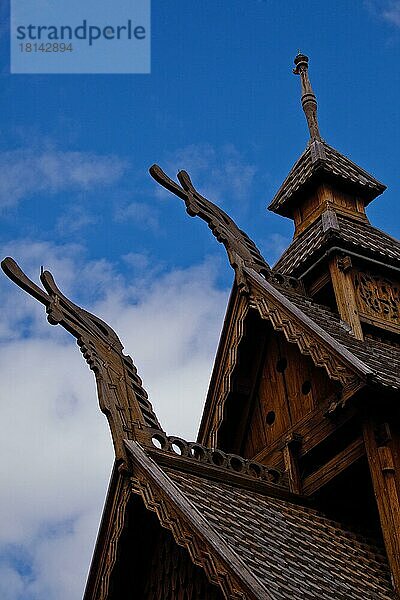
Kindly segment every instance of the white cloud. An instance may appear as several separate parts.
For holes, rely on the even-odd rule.
[[[83,206],[75,205],[69,207],[67,211],[58,218],[56,227],[59,233],[63,235],[67,234],[74,233],[90,225],[94,225],[99,222],[99,217],[86,211]]]
[[[221,204],[228,198],[231,206],[233,201],[249,202],[251,194],[251,189],[257,169],[254,165],[250,164],[233,145],[226,144],[219,149],[208,144],[199,144],[197,145],[190,145],[176,151],[171,155],[167,157],[165,164],[160,165],[169,174],[174,176],[177,171],[183,169],[189,172],[197,189],[211,200]]]
[[[397,27],[400,27],[400,0],[364,0],[364,5],[369,12],[377,18],[383,19],[389,22]]]
[[[113,457],[106,419],[100,412],[97,403],[94,380],[72,338],[59,327],[51,327],[46,323],[43,307],[1,276],[0,289],[4,307],[0,315],[0,329],[4,334],[2,341],[0,416],[2,424],[0,477],[3,493],[0,498],[0,514],[4,515],[0,538],[0,597],[11,600],[74,600],[82,595]],[[127,352],[132,355],[159,417],[168,432],[190,438],[195,436],[208,382],[227,295],[216,287],[217,268],[212,260],[198,266],[159,275],[153,279],[146,269],[137,280],[127,283],[108,261],[88,262],[82,248],[75,245],[57,246],[44,242],[33,244],[17,242],[8,246],[7,253],[15,256],[34,279],[38,280],[38,266],[43,263],[52,270],[61,288],[73,298],[85,298],[85,306],[109,322],[121,337]],[[131,257],[137,270],[148,265],[137,256]]]
[[[382,14],[385,19],[400,28],[400,0],[395,0],[386,4],[386,8],[384,8]]]
[[[117,222],[132,221],[143,228],[155,231],[159,231],[159,216],[158,209],[153,205],[149,205],[143,202],[134,201],[125,206],[118,208],[115,213],[115,218]]]
[[[59,192],[63,190],[87,190],[116,182],[123,174],[127,166],[126,162],[115,156],[104,156],[92,153],[52,150],[39,151],[34,149],[23,149],[0,153],[0,208],[12,206],[23,199],[42,192],[47,194]]]
[[[154,279],[144,278],[136,290],[126,290],[111,294],[96,306],[96,311],[118,331],[123,333],[123,341],[127,350],[132,349],[133,357],[155,406],[160,420],[170,433],[178,433],[184,437],[194,438],[204,401],[214,352],[223,317],[227,297],[225,292],[218,290],[214,282],[217,270],[211,261],[207,261],[203,265],[170,273]],[[127,293],[135,294],[135,304],[125,297]]]

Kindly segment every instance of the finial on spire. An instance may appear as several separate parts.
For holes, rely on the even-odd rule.
[[[300,75],[301,79],[302,95],[301,99],[302,105],[307,121],[311,139],[314,140],[321,140],[317,117],[317,104],[316,97],[312,89],[308,74],[308,64],[309,58],[299,51],[294,60],[296,66],[293,70],[293,73]]]

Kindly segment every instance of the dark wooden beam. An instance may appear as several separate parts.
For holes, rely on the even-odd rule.
[[[292,427],[280,438],[273,444],[253,457],[255,461],[270,465],[275,465],[282,460],[278,452],[284,444],[287,436],[295,433],[301,437],[302,443],[299,452],[299,457],[303,457],[349,420],[355,413],[355,409],[351,407],[346,407],[346,409],[339,412],[334,416],[326,416],[326,412],[330,403],[334,399],[330,397],[318,407],[307,415],[300,421]]]
[[[314,493],[353,464],[357,460],[365,454],[365,449],[362,437],[359,437],[320,468],[305,479],[303,483],[303,493],[306,495],[310,495]]]
[[[363,333],[358,310],[352,275],[352,266],[350,256],[340,257],[336,256],[329,262],[329,267],[337,305],[340,316],[351,328],[356,338],[363,341]]]
[[[396,483],[396,474],[399,478],[400,465],[397,457],[392,453],[390,435],[381,436],[382,424],[372,418],[368,418],[364,423],[363,432],[365,444],[375,497],[378,508],[383,536],[394,585],[396,592],[400,596],[400,511],[399,492]],[[387,425],[384,430],[390,431]]]

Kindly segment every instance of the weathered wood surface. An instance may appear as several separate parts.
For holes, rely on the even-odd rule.
[[[362,437],[359,437],[350,444],[343,450],[317,470],[309,476],[303,481],[302,490],[306,496],[314,493],[323,486],[339,475],[365,454],[364,443]]]
[[[272,333],[266,343],[264,354],[264,362],[258,388],[254,397],[254,404],[251,418],[247,427],[247,434],[243,452],[246,457],[258,455],[273,444],[289,431],[297,431],[296,426],[324,400],[334,392],[335,384],[328,377],[324,370],[315,366],[310,358],[301,354],[296,345],[290,344],[276,333]],[[318,412],[319,418],[326,421],[324,415]]]
[[[398,448],[400,443],[397,434],[394,443],[391,437],[392,435],[389,424],[384,422],[382,418],[367,417],[363,427],[363,434],[373,486],[379,514],[384,541],[396,592],[400,596],[400,501],[399,488],[400,466],[398,451],[392,452],[393,444]],[[381,437],[382,426],[386,429],[387,435]]]
[[[363,333],[359,315],[353,280],[352,273],[352,267],[350,257],[342,257],[334,256],[329,264],[330,272],[338,309],[340,316],[350,326],[356,339],[363,340]]]
[[[351,418],[354,414],[354,409],[347,409],[337,415],[333,418],[325,415],[329,405],[329,397],[323,403],[296,424],[288,429],[285,435],[297,433],[301,438],[302,442],[299,451],[299,457],[303,456],[321,443]],[[284,442],[285,436],[283,436],[270,446],[254,456],[253,459],[270,465],[275,465],[281,461],[280,449]]]
[[[5,258],[0,265],[10,279],[45,306],[48,320],[53,325],[60,324],[77,339],[77,343],[89,367],[95,374],[100,408],[108,420],[117,459],[125,459],[124,438],[136,439],[147,426],[161,429],[131,357],[123,354],[123,346],[114,330],[105,322],[75,304],[63,294],[57,286],[50,272],[46,271],[42,272],[40,278],[45,290],[41,289],[25,275],[12,258]]]
[[[172,481],[142,449],[137,442],[126,440],[126,445],[131,454],[135,479],[131,481],[136,493],[141,493],[147,508],[156,512],[163,526],[171,530],[177,543],[186,547],[195,563],[203,567],[211,583],[218,583],[227,597],[233,600],[272,600],[264,585],[247,567],[243,561],[236,555],[225,541],[213,528],[209,523],[194,507],[178,487]]]

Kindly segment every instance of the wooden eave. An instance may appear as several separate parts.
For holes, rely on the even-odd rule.
[[[99,528],[94,551],[89,571],[85,590],[83,600],[104,600],[107,598],[110,579],[117,557],[118,542],[123,529],[128,500],[131,492],[129,480],[119,468],[118,462],[116,461],[113,468]]]
[[[325,366],[330,377],[342,381],[341,372],[349,370],[363,378],[373,374],[372,370],[346,348],[306,315],[277,289],[252,269],[244,268],[245,272],[248,277],[252,286],[251,296],[262,317],[266,316],[258,302],[265,300],[268,304],[268,299],[275,305],[278,318],[274,321],[270,315],[271,321],[275,329],[283,330],[288,341],[296,341],[301,351],[310,354],[317,366]],[[310,341],[305,340],[301,343],[301,331],[294,328],[292,322],[285,321],[285,317],[290,316],[300,325],[311,333],[327,350],[337,357],[339,361],[334,361],[331,368],[325,352],[318,360],[317,354],[313,352]]]
[[[171,531],[177,544],[186,547],[193,562],[203,568],[210,582],[219,585],[226,598],[246,600],[272,600],[272,596],[254,573],[250,572],[246,565],[238,555],[234,553],[226,542],[213,528],[195,506],[170,478],[144,450],[139,443],[131,440],[126,440],[125,444],[130,453],[133,469],[132,488],[135,493],[140,493],[147,509],[156,513],[162,526]]]
[[[386,189],[384,185],[355,163],[322,140],[313,139],[296,162],[269,205],[268,209],[283,216],[290,216],[294,203],[300,201],[304,194],[310,191],[310,187],[322,182],[332,182],[343,189],[360,194],[364,200],[365,206],[369,203]]]
[[[222,422],[224,404],[229,391],[230,378],[237,361],[237,350],[242,337],[245,318],[250,308],[256,309],[262,318],[270,321],[275,331],[282,331],[289,342],[296,343],[301,353],[310,356],[316,366],[324,367],[329,377],[339,381],[343,387],[341,402],[344,402],[366,383],[368,378],[373,375],[373,371],[364,363],[292,303],[284,294],[284,290],[280,291],[254,270],[244,266],[243,272],[249,291],[248,295],[242,294],[234,285],[222,331],[198,436],[198,442],[207,445],[213,444],[217,430]]]
[[[209,446],[208,441],[211,424],[211,420],[215,412],[216,405],[218,394],[215,390],[220,390],[224,383],[232,372],[236,363],[236,351],[243,334],[243,327],[244,319],[249,307],[248,297],[240,292],[236,283],[234,282],[229,299],[214,363],[205,403],[197,437],[198,442]],[[230,360],[232,368],[228,368],[226,373],[226,366]],[[233,337],[235,340],[233,344]]]

